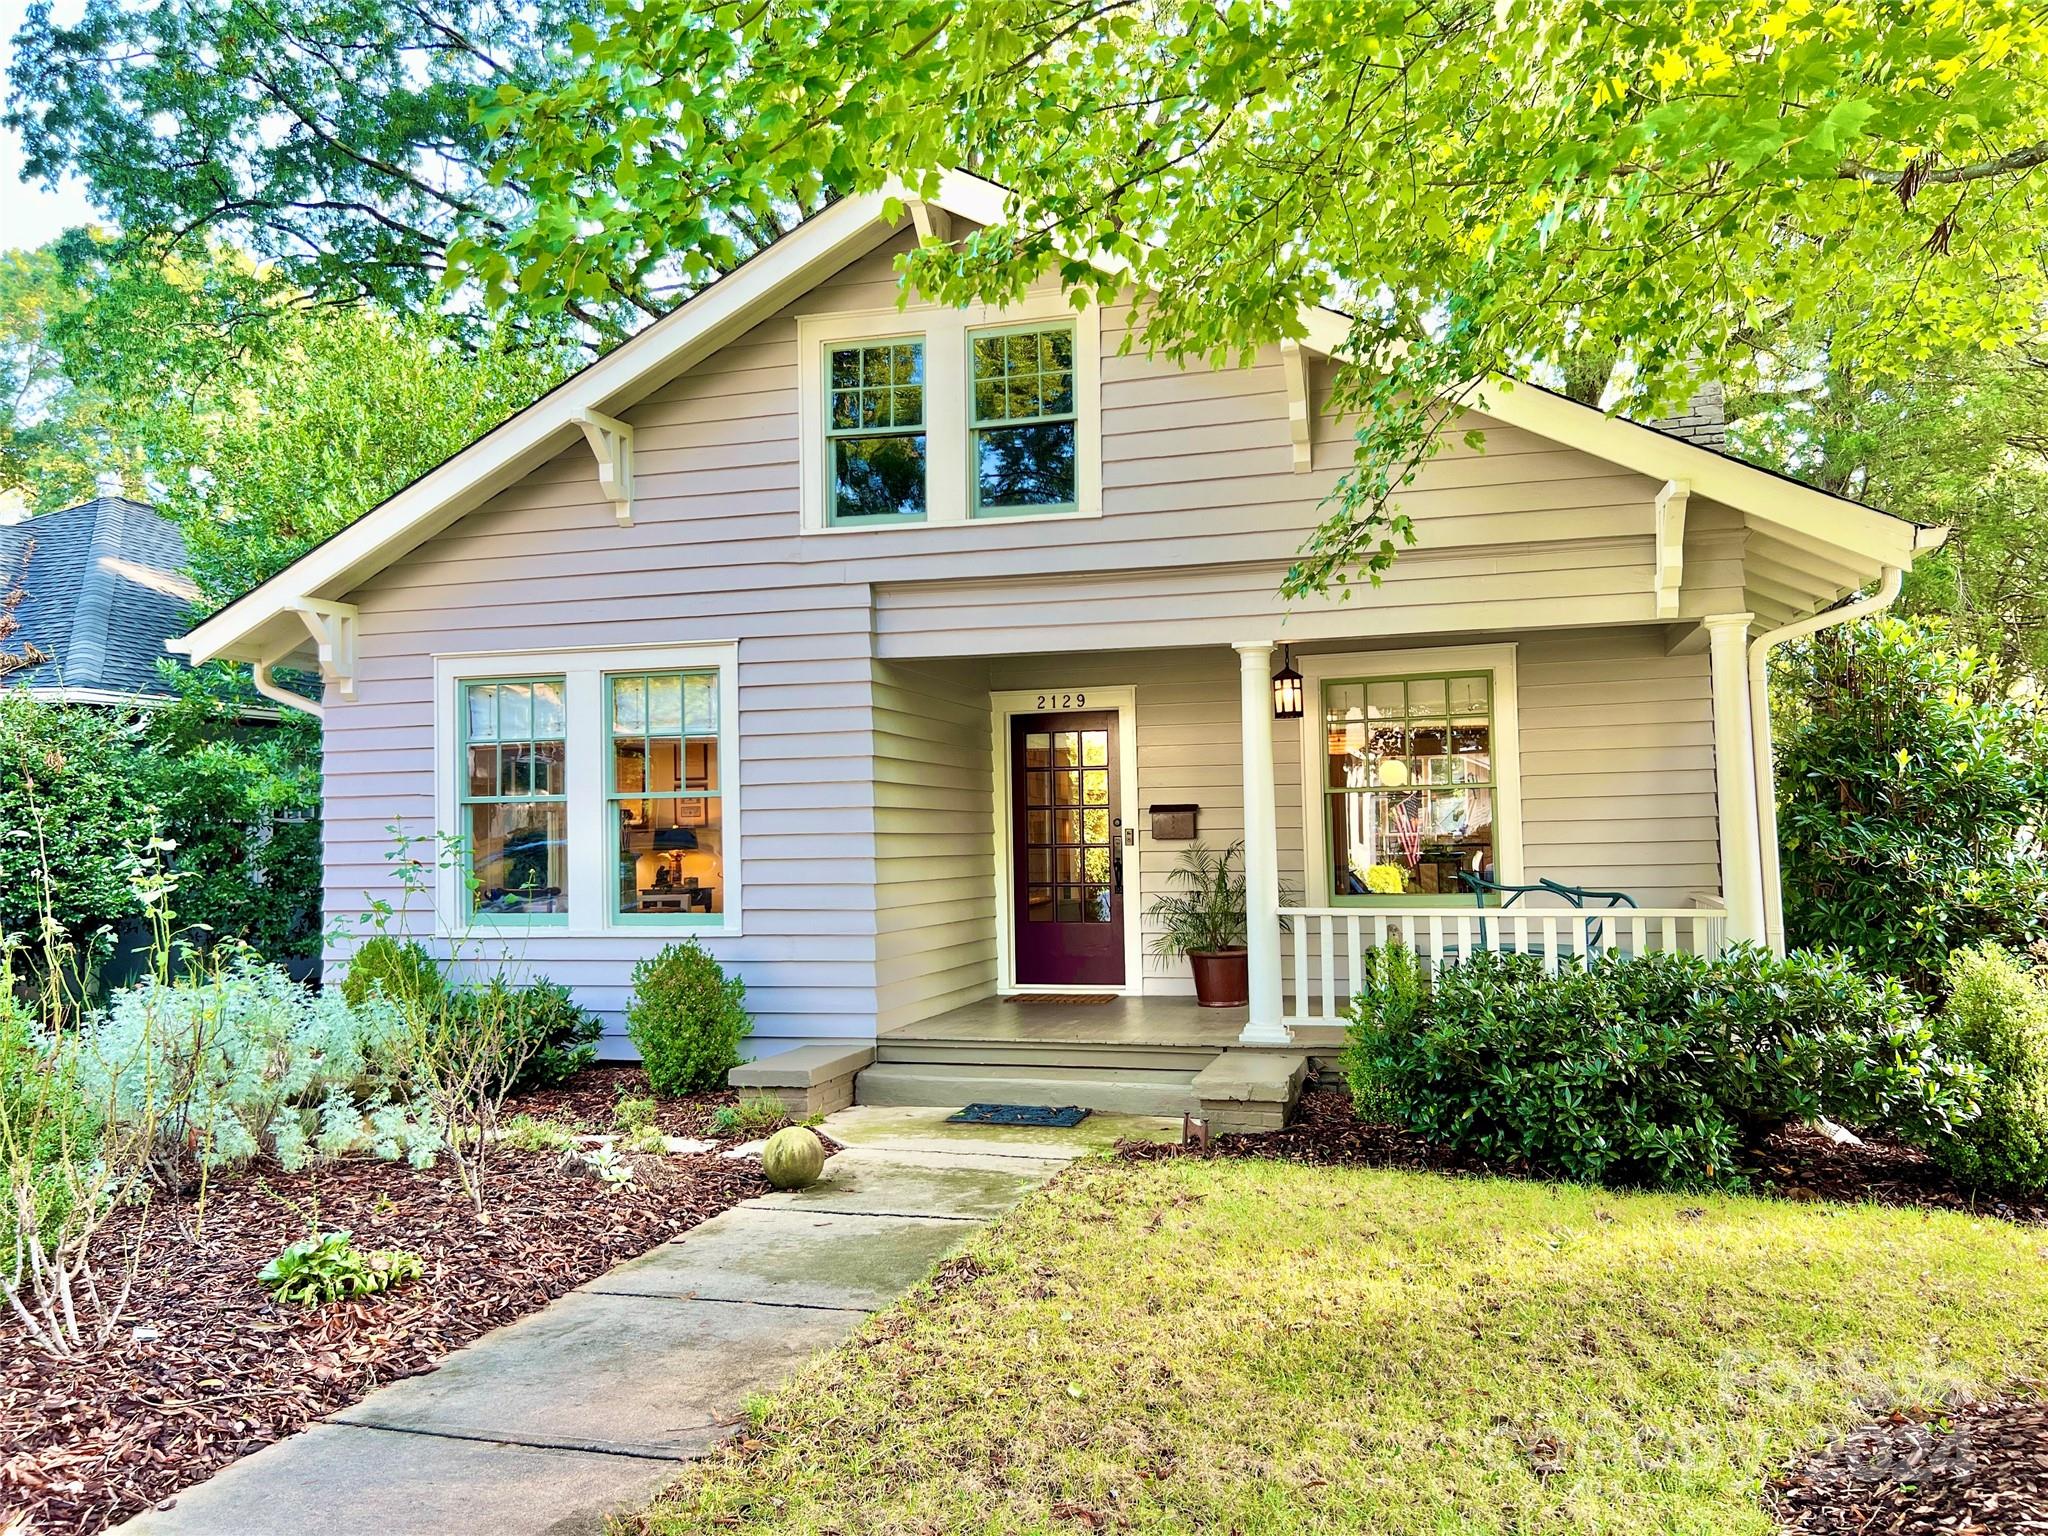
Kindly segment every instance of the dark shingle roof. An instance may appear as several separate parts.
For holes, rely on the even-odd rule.
[[[118,495],[102,495],[95,500],[0,528],[0,630],[12,630],[0,636],[0,685],[161,697],[155,662],[166,655],[164,640],[184,632],[194,588],[183,572],[186,551],[177,527],[145,505]]]

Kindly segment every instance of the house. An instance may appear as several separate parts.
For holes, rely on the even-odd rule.
[[[833,1077],[874,1056],[857,1089],[878,1103],[1024,1096],[1153,1109],[1191,1102],[1200,1073],[1269,1074],[1330,1040],[1362,949],[1392,932],[1443,958],[1478,944],[1708,948],[1776,932],[1774,828],[1754,666],[1772,641],[1873,581],[1881,603],[1940,534],[1737,461],[1719,450],[1711,401],[1672,432],[1611,418],[1535,387],[1490,384],[1473,419],[1485,448],[1447,448],[1403,500],[1420,536],[1378,589],[1346,601],[1283,602],[1280,577],[1352,455],[1351,428],[1321,409],[1346,320],[1308,312],[1305,337],[1224,372],[1125,353],[1127,309],[1075,311],[1048,285],[1001,313],[900,305],[891,260],[927,230],[943,238],[998,215],[1002,190],[960,174],[893,228],[878,195],[844,199],[191,632],[186,654],[319,668],[325,680],[327,923],[345,925],[391,890],[390,826],[466,838],[475,885],[445,870],[436,893],[440,935],[473,930],[618,1023],[635,959],[689,934],[746,978],[756,1054]],[[1185,962],[1149,958],[1145,914],[1193,829],[1210,847],[1245,840],[1251,911],[1248,1008],[1198,1010]],[[1638,907],[1594,920],[1533,899],[1496,912],[1457,892],[1464,871],[1628,892]],[[1275,677],[1306,695],[1299,718],[1276,718]]]
[[[107,477],[93,500],[0,527],[0,687],[23,689],[56,702],[111,704],[160,701],[167,696],[156,664],[167,657],[166,641],[183,633],[196,589],[185,574],[186,550],[177,526],[124,494],[117,479]]]

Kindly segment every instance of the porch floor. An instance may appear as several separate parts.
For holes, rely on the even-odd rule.
[[[1248,1016],[1245,1008],[1203,1008],[1191,996],[1115,996],[1104,1002],[1078,1003],[1052,998],[1029,1000],[1000,996],[985,998],[922,1021],[881,1032],[877,1043],[948,1042],[1057,1047],[1073,1045],[1106,1047],[1211,1050],[1266,1048],[1239,1046],[1238,1038]],[[1292,1046],[1271,1048],[1332,1055],[1343,1043],[1340,1027],[1297,1026]]]

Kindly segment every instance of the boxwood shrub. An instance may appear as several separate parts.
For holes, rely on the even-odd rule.
[[[1940,1020],[1945,1045],[1980,1061],[1985,1069],[1982,1115],[1952,1136],[1930,1143],[1930,1152],[1952,1175],[1971,1185],[2018,1193],[2035,1193],[2048,1187],[2048,980],[2033,973],[1999,945],[1987,944],[1954,953],[1945,975],[1947,995]]]
[[[1943,1054],[1934,1029],[1896,981],[1862,977],[1842,959],[1801,954],[1784,959],[1741,945],[1715,960],[1673,953],[1565,964],[1550,975],[1537,957],[1480,953],[1425,980],[1412,952],[1391,945],[1374,953],[1357,990],[1343,1065],[1360,1113],[1383,1115],[1441,1143],[1493,1160],[1520,1162],[1577,1180],[1654,1186],[1740,1186],[1745,1180],[1743,1152],[1779,1125],[1816,1116],[1933,1140],[1974,1115],[1980,1075],[1973,1062]]]

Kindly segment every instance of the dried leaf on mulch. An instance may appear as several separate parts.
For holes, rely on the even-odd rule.
[[[2048,1530],[2048,1403],[2014,1398],[1984,1403],[1965,1403],[1933,1415],[1898,1414],[1859,1430],[1780,1476],[1772,1484],[1772,1504],[1788,1536],[1934,1536],[1969,1536]]]
[[[289,1176],[272,1168],[216,1183],[207,1196],[197,1240],[181,1232],[199,1213],[161,1201],[149,1222],[135,1297],[121,1337],[99,1356],[80,1362],[54,1362],[28,1347],[15,1324],[0,1321],[0,1517],[26,1517],[40,1536],[83,1536],[123,1520],[248,1453],[356,1400],[383,1383],[431,1369],[449,1352],[766,1188],[757,1164],[718,1157],[633,1158],[638,1183],[621,1191],[560,1169],[555,1155],[504,1150],[494,1159],[490,1222],[480,1226],[446,1170],[352,1159]],[[274,1304],[255,1278],[262,1265],[314,1225],[350,1229],[360,1247],[411,1249],[427,1264],[424,1279],[378,1297],[308,1309]],[[606,1090],[580,1081],[553,1094],[568,1102]],[[515,1107],[534,1113],[534,1094]]]
[[[1882,1137],[1867,1138],[1862,1146],[1839,1145],[1817,1131],[1791,1127],[1766,1141],[1751,1171],[1758,1191],[1796,1200],[1865,1201],[1884,1205],[1959,1210],[2028,1224],[2048,1224],[2048,1199],[2011,1199],[1959,1187],[1920,1150]],[[1351,1166],[1519,1177],[1537,1177],[1525,1163],[1490,1163],[1429,1142],[1402,1127],[1357,1119],[1347,1094],[1327,1087],[1303,1093],[1295,1121],[1279,1132],[1217,1135],[1208,1156],[1258,1156],[1314,1166]],[[1138,1160],[1203,1155],[1199,1149],[1167,1144],[1124,1142],[1117,1148],[1122,1156]]]

